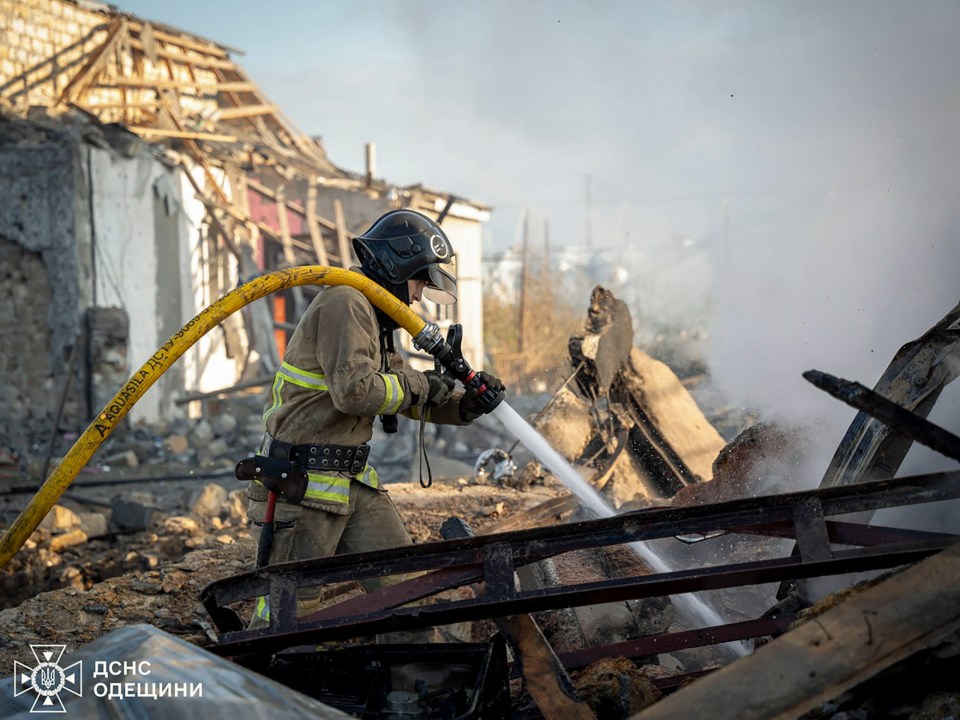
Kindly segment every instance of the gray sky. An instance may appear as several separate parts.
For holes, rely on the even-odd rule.
[[[551,247],[584,243],[587,234],[586,177],[592,177],[591,243],[632,273],[623,293],[632,294],[645,314],[672,319],[709,307],[711,363],[717,380],[739,403],[780,411],[791,418],[822,421],[833,439],[853,416],[800,379],[800,372],[813,367],[873,385],[899,345],[922,334],[960,299],[960,215],[956,174],[960,165],[960,4],[952,2],[674,2],[538,0],[420,1],[203,2],[119,2],[120,8],[244,49],[241,65],[306,133],[321,135],[334,163],[361,171],[365,141],[378,143],[378,175],[401,184],[420,182],[495,206],[486,244],[495,249],[513,244],[522,209],[530,208],[534,242],[541,243],[543,220],[548,221]],[[959,404],[948,393],[934,418],[958,426]]]

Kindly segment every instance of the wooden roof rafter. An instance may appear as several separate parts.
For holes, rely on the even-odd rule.
[[[96,82],[97,78],[110,58],[121,38],[127,31],[126,21],[122,18],[115,18],[107,28],[103,42],[89,55],[85,63],[66,85],[54,104],[59,106],[69,104],[77,100]]]
[[[326,254],[332,261],[342,249],[343,224],[317,215],[317,187],[339,182],[352,183],[352,176],[331,163],[319,143],[300,130],[230,56],[233,51],[214,42],[111,9],[81,8],[82,21],[74,42],[43,58],[0,88],[3,98],[26,108],[33,104],[49,105],[56,112],[72,107],[104,123],[118,123],[149,142],[166,141],[174,157],[178,157],[205,205],[218,216],[285,243],[287,247],[322,259]],[[304,218],[302,235],[256,223],[244,209],[242,198],[221,184],[221,170],[231,165],[259,174],[276,173],[286,185],[277,203]],[[72,0],[51,0],[72,5]]]
[[[279,193],[251,178],[248,181],[248,187],[263,196],[276,202],[279,202]],[[288,210],[302,217],[306,218],[310,217],[307,208],[287,199],[285,204]],[[336,230],[336,223],[320,216],[317,214],[315,218],[318,224],[330,230]]]
[[[103,33],[91,50],[89,36],[77,62],[78,72],[59,71],[59,93],[56,79],[52,83],[55,94],[52,105],[57,108],[75,106],[105,122],[119,122],[148,141],[162,140],[211,143],[203,150],[187,145],[188,152],[217,156],[224,160],[246,156],[253,165],[259,161],[250,154],[256,152],[264,163],[291,177],[291,172],[307,182],[318,176],[326,178],[344,177],[345,173],[332,164],[317,143],[299,130],[242,70],[233,62],[226,47],[115,11],[101,13],[108,22],[93,29],[90,34]],[[164,108],[173,104],[179,121],[174,123]]]

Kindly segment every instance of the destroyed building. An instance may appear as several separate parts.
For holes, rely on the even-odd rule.
[[[231,49],[181,30],[145,21],[100,2],[60,0],[5,0],[0,7],[0,245],[4,310],[0,340],[3,444],[17,455],[35,454],[56,429],[78,431],[128,377],[191,317],[239,284],[270,270],[299,265],[352,266],[351,238],[388,210],[406,206],[441,220],[456,249],[460,300],[452,309],[423,302],[417,310],[442,324],[462,322],[466,356],[483,359],[483,321],[480,281],[481,225],[489,216],[489,207],[421,186],[400,187],[378,177],[373,144],[368,146],[365,172],[351,172],[333,165],[320,142],[302,133],[232,59]],[[131,420],[157,421],[176,411],[175,399],[265,378],[275,368],[286,338],[316,289],[294,288],[263,300],[227,319],[218,330],[201,339],[132,411]]]

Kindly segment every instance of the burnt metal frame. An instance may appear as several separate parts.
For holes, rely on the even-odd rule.
[[[205,588],[200,597],[221,633],[220,642],[208,649],[224,656],[277,651],[294,645],[544,610],[769,582],[896,567],[922,559],[956,542],[959,536],[830,522],[825,517],[895,506],[932,502],[960,497],[960,470],[869,483],[747,499],[697,507],[648,509],[603,519],[348,555],[271,566],[214,582]],[[517,567],[573,550],[714,531],[796,537],[800,554],[772,559],[527,591],[516,591],[512,574]],[[414,579],[336,604],[298,620],[296,616],[296,588],[351,580],[430,571]],[[245,631],[228,604],[263,595],[270,597],[271,623],[269,628]],[[484,591],[476,598],[409,607],[397,607],[457,586],[484,581]],[[832,550],[831,543],[862,546],[851,550]]]

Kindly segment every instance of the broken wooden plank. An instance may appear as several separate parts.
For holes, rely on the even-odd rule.
[[[932,646],[960,630],[960,546],[954,546],[917,564],[848,599],[762,647],[753,654],[699,680],[634,716],[634,720],[649,720],[697,717],[709,707],[711,720],[759,720],[796,718],[919,651]]]
[[[325,244],[319,224],[316,211],[318,190],[315,176],[312,176],[309,181],[306,205],[306,222],[310,235],[312,244],[319,264],[325,267],[329,262]]]
[[[577,697],[573,685],[539,627],[530,615],[519,615],[495,619],[496,624],[517,653],[522,673],[526,681],[527,690],[546,720],[594,720],[595,716],[589,706]],[[557,679],[560,670],[567,682]]]
[[[690,474],[701,482],[709,481],[712,476],[712,465],[726,443],[710,423],[679,379],[665,364],[634,348],[629,355],[629,360],[621,375],[622,386],[634,399],[639,407],[648,418],[653,428],[661,437],[675,457],[671,462],[681,463]]]
[[[228,57],[227,50],[211,41],[204,41],[196,36],[174,35],[151,26],[153,37],[158,40],[202,53],[222,58]],[[133,32],[142,33],[145,24],[138,21],[130,21],[130,28]]]
[[[140,31],[140,38],[130,37],[130,46],[140,50],[152,64],[159,65],[159,50],[153,33],[153,29],[151,23],[144,23]]]
[[[241,391],[257,387],[262,387],[270,385],[274,380],[274,376],[270,375],[236,383],[231,386],[212,391],[186,394],[174,400],[174,405],[183,405],[191,402],[209,399],[226,397]]]
[[[221,107],[216,113],[215,119],[220,120],[228,120],[241,119],[258,115],[262,115],[275,113],[278,108],[274,105],[245,105],[247,106],[229,107]]]
[[[117,45],[122,35],[126,33],[127,26],[124,18],[117,18],[109,26],[103,43],[90,56],[85,64],[64,88],[57,101],[56,105],[63,105],[74,101],[85,91],[99,72],[101,72],[107,60]]]
[[[490,534],[557,524],[561,520],[568,516],[580,506],[580,501],[574,496],[568,495],[546,501],[523,512],[511,515],[486,529],[483,534]]]
[[[88,98],[82,101],[77,101],[71,104],[95,115],[99,111],[104,110],[125,109],[123,108],[132,109],[157,108],[161,105],[161,101],[157,98],[137,101],[131,100],[124,102],[108,102],[104,103],[98,102],[93,98]]]
[[[352,253],[347,238],[347,234],[342,203],[339,198],[335,198],[333,202],[336,229],[341,266],[345,268],[349,267],[352,261]]]
[[[214,68],[231,69],[236,66],[231,61],[197,54],[186,54],[182,52],[173,52],[146,41],[146,35],[141,33],[141,38],[131,38],[131,47],[142,51],[155,65],[160,58],[167,59],[183,63],[187,63],[204,68]]]
[[[143,136],[182,139],[204,140],[214,142],[226,142],[230,143],[238,141],[236,137],[231,135],[204,132],[137,126],[128,126],[127,129],[138,134]]]
[[[210,83],[195,81],[137,78],[112,78],[106,82],[100,83],[100,87],[117,87],[150,88],[179,90],[184,89],[196,89],[205,90],[211,93],[224,92],[250,92],[256,89],[256,83],[250,82],[236,82]]]
[[[276,207],[281,243],[285,260],[291,268],[296,265],[296,257],[293,249],[287,214],[287,208],[285,192],[285,185],[279,185],[276,191]]]

